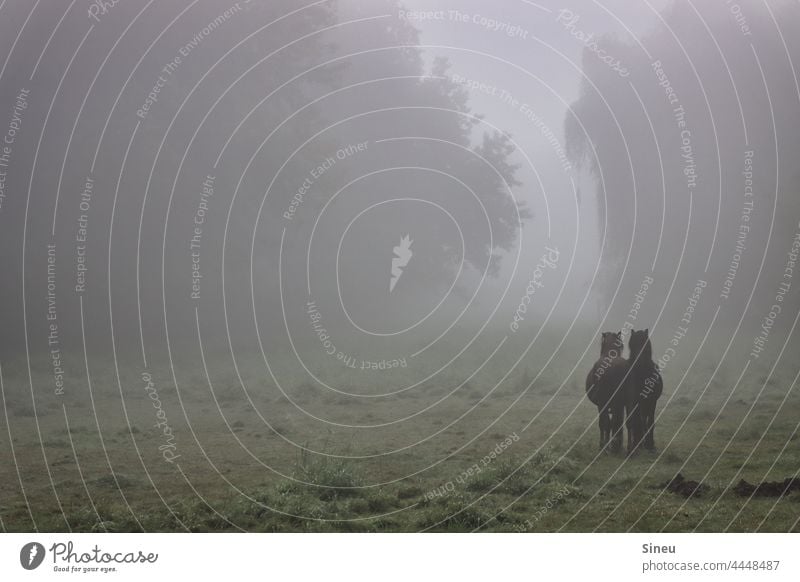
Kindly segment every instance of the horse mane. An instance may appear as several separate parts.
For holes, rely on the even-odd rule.
[[[649,336],[640,350],[641,358],[648,362],[652,362],[652,345]]]
[[[649,336],[646,331],[634,331],[631,336],[631,340],[629,343],[631,354],[631,359],[635,360],[638,364],[643,365],[648,364],[652,362],[652,345]],[[642,336],[643,334],[646,339],[643,343],[639,343],[638,338]],[[634,342],[634,337],[637,340]]]

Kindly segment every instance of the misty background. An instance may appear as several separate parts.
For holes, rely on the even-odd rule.
[[[761,370],[796,353],[797,287],[792,256],[800,215],[798,194],[800,9],[794,2],[626,2],[502,3],[418,1],[254,2],[123,2],[101,13],[77,4],[8,2],[0,10],[0,133],[10,131],[0,211],[0,354],[7,398],[85,399],[92,369],[113,375],[91,389],[113,395],[138,394],[141,371],[158,373],[162,397],[177,409],[180,389],[206,390],[214,377],[234,378],[244,395],[310,385],[314,390],[373,397],[469,378],[486,392],[509,375],[531,379],[542,371],[563,382],[582,377],[599,351],[599,331],[650,328],[657,359],[673,346],[664,371],[668,392],[675,390],[688,366],[730,366],[735,380],[745,362]],[[404,236],[413,242],[392,289],[393,260]],[[382,420],[394,420],[389,397],[372,399]],[[321,406],[311,416],[335,423]]]

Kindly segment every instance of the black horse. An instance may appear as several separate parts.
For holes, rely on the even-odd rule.
[[[601,355],[592,368],[586,379],[586,391],[588,399],[598,408],[600,435],[600,448],[603,449],[611,443],[610,449],[616,452],[622,448],[622,426],[626,408],[626,402],[629,398],[630,386],[628,379],[628,363],[622,356],[624,345],[620,332],[603,332],[601,342]],[[629,451],[631,446],[629,441]]]
[[[631,382],[634,388],[633,392],[637,401],[643,435],[642,444],[645,448],[651,450],[655,449],[654,428],[656,404],[663,391],[663,383],[658,366],[652,359],[652,349],[648,329],[632,331],[629,341],[630,353],[629,357],[630,375]]]

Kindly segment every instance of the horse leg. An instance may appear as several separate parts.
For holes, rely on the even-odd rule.
[[[642,421],[643,413],[638,403],[633,404],[629,404],[626,408],[627,415],[626,420],[626,426],[628,430],[628,446],[627,450],[629,455],[635,453],[642,441]]]
[[[629,455],[633,455],[639,444],[639,432],[637,424],[637,411],[631,411],[626,418],[626,424],[628,435],[627,451]]]
[[[600,435],[599,442],[599,448],[602,450],[604,446],[604,431],[603,412],[602,408],[598,408],[598,423]]]
[[[607,407],[599,407],[598,412],[600,435],[600,449],[603,450],[607,446],[609,438],[609,416]]]
[[[612,449],[615,453],[621,450],[623,442],[623,436],[622,432],[624,411],[623,407],[615,406],[611,410],[611,421],[612,443]]]
[[[663,392],[663,379],[656,369],[656,384],[655,391],[651,400],[653,401],[650,403],[649,410],[647,441],[648,449],[655,450],[654,428],[655,422],[655,413],[658,399]]]
[[[646,434],[645,435],[645,447],[650,450],[655,450],[654,435],[654,419],[655,407],[653,402],[653,406],[648,406],[648,408],[645,425]]]
[[[633,444],[635,440],[635,436],[634,431],[631,425],[631,419],[629,415],[626,419],[625,423],[627,431],[627,443],[628,441],[627,451],[629,455],[633,453]]]

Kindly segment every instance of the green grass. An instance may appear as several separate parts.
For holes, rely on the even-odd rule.
[[[631,529],[635,531],[716,531],[726,526],[733,531],[749,531],[774,507],[771,519],[760,527],[766,531],[788,531],[800,514],[800,493],[779,500],[759,499],[746,502],[720,484],[711,484],[711,491],[701,499],[686,499],[663,491],[654,483],[670,472],[659,467],[658,476],[640,483],[641,472],[652,460],[646,457],[626,461],[616,458],[603,458],[601,464],[606,471],[619,470],[607,484],[600,475],[578,480],[581,462],[550,451],[521,464],[509,457],[471,479],[432,499],[419,487],[397,484],[378,487],[365,487],[366,480],[353,462],[332,458],[305,458],[297,465],[294,477],[306,481],[283,480],[208,503],[193,496],[169,500],[172,513],[162,508],[140,509],[134,514],[110,496],[96,497],[97,514],[88,506],[65,505],[63,518],[57,511],[44,512],[42,507],[35,507],[35,519],[40,530],[55,531],[70,529],[77,532],[110,531],[239,531],[291,532],[470,531],[617,531]],[[4,511],[4,523],[9,532],[30,528],[22,513]],[[93,480],[89,487],[112,490],[117,487],[110,478]],[[123,475],[117,477],[125,491],[140,484]]]
[[[670,383],[660,404],[656,453],[644,452],[632,458],[598,453],[596,413],[572,378],[558,394],[552,391],[555,380],[544,382],[544,392],[534,387],[514,403],[531,380],[521,377],[478,402],[489,391],[479,377],[431,412],[411,416],[458,385],[457,378],[382,403],[341,397],[321,398],[307,386],[296,384],[309,412],[341,423],[323,428],[268,386],[252,394],[256,406],[275,430],[269,429],[241,398],[241,390],[221,390],[230,406],[223,412],[235,438],[206,393],[182,392],[185,411],[203,448],[199,449],[176,401],[165,387],[160,395],[176,435],[181,469],[163,460],[158,447],[165,441],[155,428],[152,404],[132,395],[124,417],[116,393],[96,394],[98,429],[84,402],[68,403],[70,430],[65,429],[63,410],[36,402],[41,439],[23,398],[10,410],[8,426],[0,414],[0,522],[6,531],[240,531],[296,532],[527,531],[799,531],[800,493],[777,499],[745,499],[730,490],[739,481],[783,480],[800,470],[797,424],[800,397],[794,394],[783,404],[787,382],[772,381],[757,400],[760,383],[743,384],[726,404],[729,391],[719,389],[700,398],[696,386],[706,385],[701,377],[674,395]],[[709,489],[702,497],[687,499],[660,487],[680,472],[690,480],[702,480]],[[513,432],[520,439],[487,463],[482,459]],[[407,416],[412,420],[375,429],[352,429],[347,425],[378,424]]]

